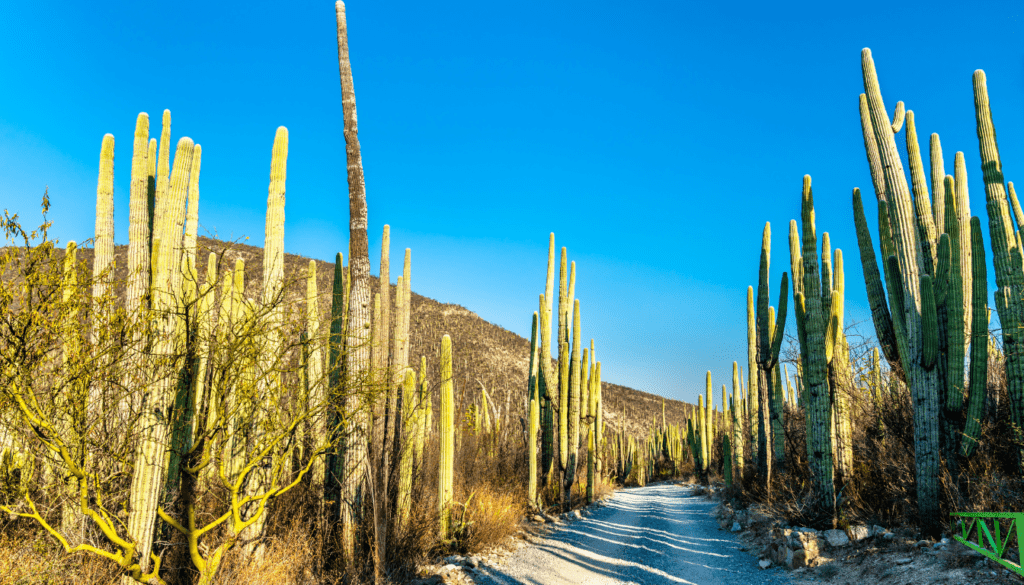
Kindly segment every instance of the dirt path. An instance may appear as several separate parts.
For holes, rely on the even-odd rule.
[[[789,577],[779,569],[760,570],[756,558],[740,550],[740,543],[734,534],[720,530],[710,512],[714,504],[705,498],[692,496],[691,490],[670,483],[623,490],[580,520],[560,525],[539,542],[519,550],[499,567],[483,566],[473,573],[472,580],[479,585],[584,585],[629,584],[735,584],[750,585],[791,583]]]

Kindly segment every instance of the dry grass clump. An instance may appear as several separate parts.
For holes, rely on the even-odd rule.
[[[116,567],[92,556],[83,554],[71,556],[65,554],[57,544],[39,532],[18,530],[16,534],[0,534],[0,585],[117,585],[119,581],[119,574]]]

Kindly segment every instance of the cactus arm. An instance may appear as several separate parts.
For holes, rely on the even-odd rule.
[[[853,191],[853,202],[854,218],[861,260],[872,317],[878,339],[887,360],[893,369],[899,369],[900,360],[898,354],[892,320],[885,296],[885,289],[882,283],[870,234],[864,213],[860,190],[856,188]]]
[[[779,302],[778,300],[779,310],[774,335],[769,352],[770,360],[770,366],[774,368],[778,361],[779,355],[784,337],[784,332],[787,316],[788,294],[789,283],[788,282],[788,274],[784,272],[780,284]]]
[[[904,123],[905,117],[912,115],[912,112],[906,112],[904,103],[902,101],[898,101],[896,105],[891,126],[893,134],[899,133]],[[908,119],[908,132],[910,122]]]
[[[922,248],[923,267],[926,274],[933,275],[936,262],[936,233],[928,188],[927,179],[923,169],[923,162],[917,136],[915,121],[913,111],[906,111],[906,118],[907,131],[905,136],[910,170],[918,233]]]
[[[1013,182],[1007,182],[1008,196],[1016,223],[1017,230],[1024,230],[1024,211],[1022,209],[1014,188]]]
[[[930,142],[929,146],[932,189],[932,196],[934,223],[936,235],[945,233],[945,208],[944,164],[940,139],[936,132],[930,135]]]
[[[183,241],[183,254],[195,264],[197,252],[198,216],[198,207],[200,194],[198,186],[201,168],[201,146],[196,144],[194,148],[188,186],[184,236]]]
[[[150,225],[149,217],[151,210],[148,192],[149,118],[146,113],[140,113],[137,118],[134,139],[130,191],[129,214],[128,275],[125,306],[127,315],[137,315],[149,283]]]

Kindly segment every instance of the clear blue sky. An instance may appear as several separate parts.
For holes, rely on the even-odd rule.
[[[848,319],[869,319],[852,220],[850,189],[862,187],[871,223],[876,213],[857,115],[861,47],[873,48],[888,108],[901,98],[915,111],[921,139],[939,131],[950,170],[955,149],[966,152],[974,213],[986,220],[972,100],[971,72],[986,69],[1006,176],[1024,181],[1024,63],[1019,2],[857,2],[844,9],[827,3],[737,3],[717,8],[677,2],[351,2],[348,17],[376,271],[381,225],[392,225],[392,252],[413,248],[413,288],[423,295],[460,304],[525,337],[543,284],[549,231],[577,262],[584,336],[595,338],[606,380],[692,401],[711,369],[717,386],[731,375],[731,361],[745,362],[745,288],[756,282],[761,231],[766,220],[774,226],[773,304],[781,271],[788,270],[787,221],[798,217],[801,176],[814,177],[818,224],[847,255]],[[116,241],[126,243],[131,142],[136,113],[148,111],[157,137],[161,110],[171,109],[173,137],[190,136],[203,146],[200,212],[202,231],[262,242],[272,139],[278,125],[290,128],[285,241],[287,251],[324,259],[346,249],[348,212],[333,1],[316,2],[6,3],[0,16],[0,205],[34,220],[44,187],[49,185],[56,236],[80,241],[92,236],[99,146],[104,132],[116,136]]]

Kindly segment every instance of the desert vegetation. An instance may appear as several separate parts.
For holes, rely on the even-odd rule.
[[[344,5],[337,2],[337,30],[350,211],[349,249],[331,263],[285,254],[284,220],[289,135],[281,126],[273,137],[263,247],[199,236],[199,193],[202,147],[186,136],[172,143],[170,111],[163,112],[159,137],[151,137],[150,116],[139,113],[132,142],[128,245],[114,246],[114,136],[101,138],[94,239],[81,245],[51,238],[46,194],[38,228],[7,209],[1,221],[6,242],[0,253],[0,511],[0,577],[19,583],[267,583],[404,582],[425,559],[497,545],[516,532],[524,515],[559,514],[594,502],[616,487],[679,478],[723,486],[734,506],[757,502],[793,523],[829,529],[859,523],[912,526],[926,537],[942,537],[952,511],[1015,511],[1021,507],[1024,457],[1024,359],[1018,346],[1024,330],[1024,212],[1002,172],[984,72],[972,79],[989,230],[971,213],[964,156],[954,154],[953,175],[946,175],[939,136],[930,135],[930,177],[926,177],[914,114],[900,101],[889,118],[870,51],[864,49],[860,118],[877,207],[878,257],[859,188],[851,192],[859,251],[874,329],[867,335],[845,321],[845,256],[817,226],[810,174],[803,177],[800,217],[789,224],[790,267],[772,287],[772,226],[763,228],[758,284],[746,290],[747,354],[717,391],[711,371],[695,405],[667,400],[603,381],[597,341],[586,336],[585,299],[576,298],[576,265],[550,234],[546,270],[529,341],[486,322],[464,308],[427,299],[412,291],[412,251],[406,248],[393,286],[389,226],[382,233],[379,275],[371,276],[366,199]],[[989,305],[988,255],[995,263],[995,324]],[[896,143],[903,131],[910,181]],[[792,311],[797,330],[785,328]]]
[[[743,389],[742,376],[734,376],[732,414],[720,418],[732,424],[732,434],[710,435],[724,461],[713,469],[728,487],[725,495],[735,506],[758,501],[789,523],[825,529],[858,525],[900,526],[934,539],[950,535],[951,512],[1016,512],[1022,504],[1021,470],[1020,353],[1022,262],[1020,233],[1024,220],[1013,186],[1004,179],[984,71],[973,73],[975,120],[981,154],[988,228],[971,211],[963,152],[954,154],[952,175],[946,175],[939,134],[929,136],[931,176],[925,174],[914,113],[898,101],[891,119],[885,107],[871,50],[862,51],[863,90],[859,102],[865,150],[877,203],[877,231],[881,259],[875,248],[860,189],[851,191],[858,249],[871,311],[873,336],[844,322],[845,291],[844,256],[825,232],[818,233],[810,174],[803,178],[800,218],[789,225],[790,272],[781,274],[778,320],[768,301],[772,230],[764,226],[758,287],[748,289],[748,389]],[[779,352],[791,273],[796,328],[785,351]],[[995,312],[989,308],[988,255],[995,265]],[[909,169],[909,182],[896,142],[901,130]],[[1018,546],[1011,534],[1006,549]]]

